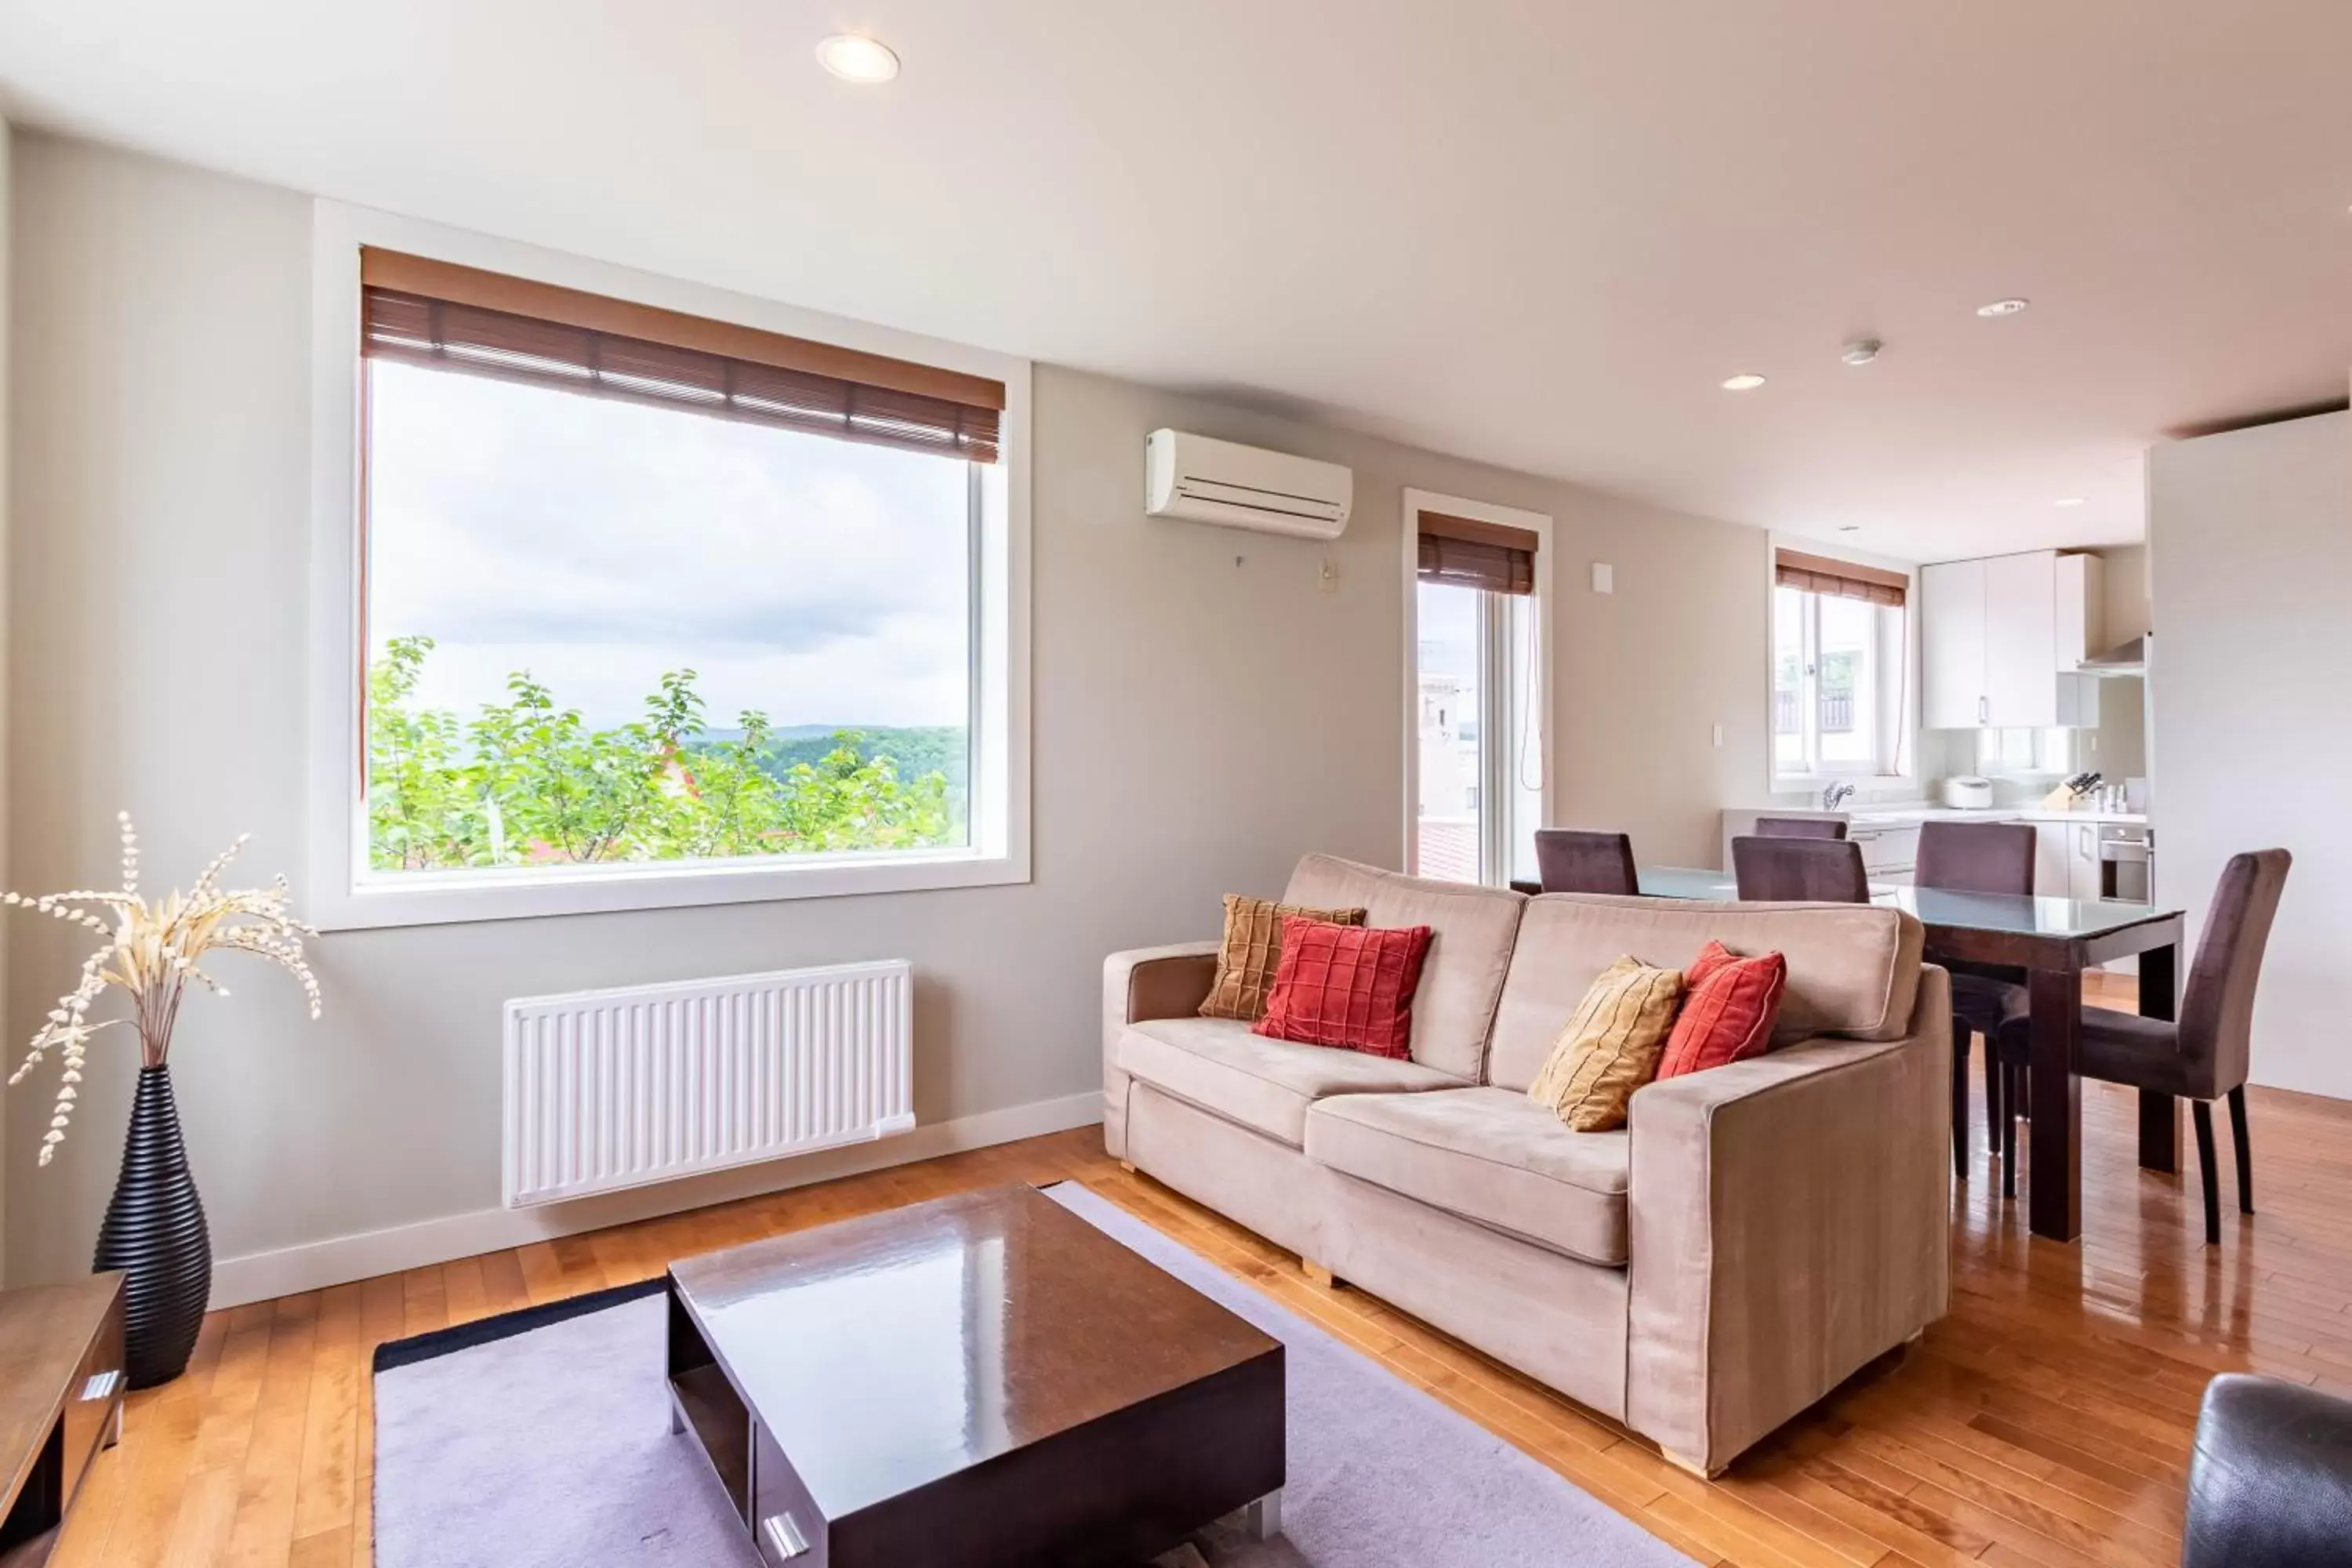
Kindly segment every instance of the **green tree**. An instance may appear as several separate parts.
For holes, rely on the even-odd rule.
[[[595,731],[525,670],[509,675],[504,702],[485,704],[470,723],[413,701],[432,638],[397,637],[370,668],[367,782],[372,866],[385,870],[419,870],[545,863],[586,863],[917,847],[957,842],[961,833],[943,772],[905,778],[891,757],[865,754],[859,733],[842,731],[822,758],[779,769],[771,756],[774,730],[764,713],[743,711],[733,737],[709,739],[694,670],[666,672],[637,721]]]

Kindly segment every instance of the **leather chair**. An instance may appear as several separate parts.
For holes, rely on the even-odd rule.
[[[1561,829],[1542,829],[1534,833],[1535,847],[1542,891],[1634,896],[1639,894],[1638,876],[1629,835]]]
[[[2181,1560],[2182,1568],[2305,1568],[2352,1563],[2352,1403],[2294,1383],[2232,1373],[2213,1378],[2203,1396],[2190,1467]]]
[[[2284,848],[2272,848],[2232,856],[2221,874],[2185,989],[2178,1024],[2103,1008],[2083,1007],[2076,1066],[2080,1076],[2189,1099],[2198,1143],[2208,1246],[2220,1242],[2219,1185],[2210,1104],[2226,1097],[2231,1110],[2241,1212],[2252,1215],[2250,1150],[2244,1092],[2250,1065],[2252,1017],[2263,957],[2292,858]],[[2019,1094],[2030,1050],[2030,1019],[2020,1018],[2002,1025],[1999,1037],[2009,1095]],[[2005,1183],[2013,1184],[2014,1137],[2004,1143]]]
[[[1740,901],[1795,901],[1869,902],[1869,891],[1860,845],[1842,838],[1755,836],[1741,836],[1732,839],[1735,879]]]
[[[1952,1126],[1956,1174],[1966,1179],[1969,1114],[1967,1068],[1972,1035],[1982,1037],[1989,1149],[1997,1159],[2014,1123],[2004,1116],[2003,1074],[1996,1044],[2001,1026],[2026,1014],[2031,1004],[2021,971],[1996,966],[1949,963],[1953,1006]],[[1920,828],[1913,881],[1917,887],[1982,893],[2032,896],[2038,835],[2032,824],[1930,821]]]
[[[1769,837],[1846,839],[1850,832],[1847,820],[1833,818],[1759,816],[1754,823],[1753,836]]]

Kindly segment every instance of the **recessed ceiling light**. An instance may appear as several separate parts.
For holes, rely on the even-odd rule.
[[[1978,307],[1976,312],[1979,317],[1993,318],[2013,315],[2024,311],[2030,305],[2029,300],[2020,297],[2011,297],[1992,301]]]
[[[1725,390],[1741,392],[1757,389],[1766,384],[1767,378],[1759,374],[1743,373],[1726,378],[1720,384]]]
[[[816,57],[826,70],[841,79],[864,86],[889,82],[898,73],[900,63],[896,54],[885,45],[870,37],[854,34],[836,34],[824,38],[816,47]]]
[[[2078,496],[2058,498],[2053,504],[2059,507],[2065,508],[2078,507],[2085,504],[2085,498]]]

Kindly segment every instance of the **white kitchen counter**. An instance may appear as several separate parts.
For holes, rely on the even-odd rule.
[[[1928,821],[1956,820],[1992,822],[2009,821],[2144,825],[2150,820],[2145,812],[2113,812],[2092,809],[2053,810],[2038,805],[1998,806],[1978,809],[1963,809],[1920,803],[1900,803],[1891,805],[1874,805],[1846,813],[1853,826],[1891,827],[1913,826]]]

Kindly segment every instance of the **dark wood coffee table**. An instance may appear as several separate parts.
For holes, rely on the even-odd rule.
[[[1283,1346],[1028,1186],[963,1194],[678,1261],[668,1271],[671,1428],[695,1435],[766,1562],[803,1568],[1137,1564],[1237,1509],[1261,1537],[1276,1531],[1285,1471]]]

